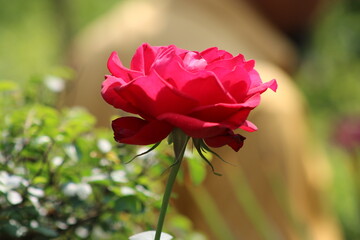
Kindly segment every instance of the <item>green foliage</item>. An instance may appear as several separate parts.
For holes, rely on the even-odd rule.
[[[101,1],[93,0],[39,0],[35,1],[19,0],[12,2],[4,0],[0,0],[0,67],[1,77],[12,78],[20,82],[28,81],[28,76],[46,71],[57,64],[61,64],[66,56],[71,39],[83,28],[89,23],[114,6],[120,0],[105,0]]]
[[[338,216],[338,220],[341,224],[345,239],[360,239],[360,231],[358,227],[360,223],[360,197],[359,193],[360,183],[358,174],[360,157],[334,147],[337,129],[339,125],[339,120],[349,117],[360,116],[360,86],[359,82],[360,68],[360,24],[354,24],[360,22],[360,8],[359,1],[353,0],[346,1],[336,1],[328,10],[315,29],[311,44],[305,56],[304,62],[299,74],[299,82],[307,97],[310,105],[314,135],[322,139],[329,154],[334,173],[333,185],[329,192],[334,204],[334,209]]]
[[[0,113],[2,117],[0,123],[0,237],[6,239],[123,239],[137,232],[154,229],[157,217],[156,209],[160,206],[160,195],[156,193],[155,189],[161,190],[161,175],[170,164],[171,152],[165,149],[161,154],[157,155],[153,152],[140,157],[129,164],[122,164],[143,151],[134,147],[115,143],[110,130],[98,129],[94,128],[95,118],[81,108],[58,109],[54,107],[60,91],[47,83],[48,77],[37,76],[29,81],[22,89],[18,83],[11,81],[0,81]],[[168,232],[175,231],[178,236],[190,236],[191,225],[177,220],[178,224],[169,225]],[[169,220],[183,218],[173,213]]]
[[[348,0],[349,1],[339,2],[333,5],[323,19],[315,29],[314,35],[311,46],[307,52],[304,63],[299,75],[301,86],[308,97],[315,114],[324,114],[329,117],[333,117],[340,114],[349,114],[360,113],[360,94],[360,85],[358,80],[360,73],[360,47],[359,43],[360,35],[360,24],[354,24],[360,22],[360,7],[352,1]]]

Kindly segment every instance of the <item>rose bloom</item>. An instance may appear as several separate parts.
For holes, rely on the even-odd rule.
[[[108,61],[107,65],[111,75],[107,75],[102,85],[102,95],[106,102],[118,109],[141,116],[140,117],[128,116],[118,118],[112,122],[115,140],[121,143],[144,145],[157,143],[166,138],[174,128],[179,128],[186,134],[195,139],[203,139],[206,144],[211,147],[219,147],[227,145],[237,151],[242,147],[245,138],[233,131],[239,128],[250,132],[257,130],[255,125],[247,120],[250,111],[260,104],[260,94],[269,88],[276,92],[277,84],[275,80],[263,83],[258,73],[254,68],[255,60],[246,61],[243,55],[234,56],[226,51],[213,47],[200,52],[181,49],[173,45],[167,46],[151,46],[145,43],[138,48],[132,59],[130,68],[124,67],[116,52],[112,53]]]

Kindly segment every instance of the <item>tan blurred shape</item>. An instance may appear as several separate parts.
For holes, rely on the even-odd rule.
[[[101,99],[100,88],[104,75],[108,73],[106,69],[106,61],[112,51],[116,50],[124,64],[128,65],[135,50],[143,41],[155,45],[165,45],[174,44],[179,47],[191,50],[201,50],[215,46],[235,54],[242,53],[248,59],[256,59],[256,68],[261,75],[264,82],[276,78],[280,86],[276,94],[269,92],[265,93],[260,107],[251,115],[251,120],[260,128],[257,132],[249,134],[244,146],[237,154],[227,147],[216,150],[223,158],[238,166],[227,165],[216,158],[213,162],[217,171],[223,173],[222,178],[209,173],[203,185],[195,186],[186,180],[184,185],[176,187],[180,197],[175,202],[176,207],[190,218],[197,229],[205,232],[210,240],[267,239],[294,239],[335,240],[342,239],[340,231],[329,209],[326,192],[331,175],[326,158],[309,137],[303,97],[287,73],[291,73],[296,66],[297,60],[296,51],[290,42],[245,1],[235,0],[127,0],[118,5],[83,31],[74,42],[71,52],[71,60],[79,75],[77,80],[69,90],[68,104],[86,106],[98,119],[99,125],[110,126],[110,115],[119,113]]]

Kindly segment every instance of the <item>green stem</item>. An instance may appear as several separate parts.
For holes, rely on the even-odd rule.
[[[189,139],[189,137],[184,134],[180,129],[175,129],[172,133],[175,157],[175,162],[172,167],[171,170],[170,175],[169,175],[163,198],[159,217],[155,236],[155,240],[160,240],[161,235],[164,222],[168,205],[175,180],[181,165],[182,160],[185,152],[187,143]]]

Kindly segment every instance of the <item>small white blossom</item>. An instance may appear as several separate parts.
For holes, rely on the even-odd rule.
[[[64,230],[68,228],[68,225],[65,223],[61,221],[58,221],[55,223],[58,228]]]
[[[23,200],[22,196],[17,192],[13,190],[12,190],[7,193],[7,198],[9,202],[13,205],[15,205],[21,203]]]
[[[31,220],[30,223],[31,228],[38,228],[39,227],[39,223],[35,220]]]
[[[92,193],[92,189],[90,185],[87,183],[81,183],[77,185],[77,195],[80,199],[84,200]]]
[[[67,144],[64,148],[64,150],[71,160],[77,162],[78,160],[77,150],[76,149],[74,145],[70,144],[68,146]]]
[[[100,226],[96,225],[92,230],[92,237],[95,239],[110,239],[111,237],[111,235],[107,232],[103,230]]]
[[[20,226],[17,230],[16,232],[16,236],[19,237],[24,236],[27,231],[28,231],[28,228],[24,226]]]
[[[67,196],[74,197],[72,196],[76,196],[78,197],[82,200],[84,200],[92,193],[92,189],[90,185],[87,183],[78,183],[80,184],[72,183],[68,183],[63,189],[63,193]]]
[[[76,224],[77,222],[76,218],[72,216],[67,219],[67,224],[72,225]]]
[[[31,187],[29,187],[28,190],[29,193],[34,196],[39,198],[44,197],[45,194],[43,190],[39,188]]]
[[[83,181],[88,182],[99,181],[107,179],[108,176],[106,174],[102,173],[95,173],[97,174],[93,174],[92,176],[85,177],[82,179]]]
[[[0,185],[2,186],[3,192],[7,192],[9,190],[18,188],[20,186],[24,179],[22,177],[14,175],[10,175],[6,172],[5,171],[1,171],[0,174]]]
[[[149,197],[154,197],[155,194],[152,192],[148,190],[141,185],[136,185],[136,187],[135,187],[138,192],[140,192]]]
[[[113,181],[121,183],[125,183],[129,181],[128,180],[126,177],[126,172],[123,170],[118,170],[111,172],[111,174],[110,175],[113,180]]]
[[[52,158],[51,163],[52,161],[52,164],[56,167],[60,166],[63,162],[64,161],[63,157],[59,156],[54,156],[56,157]]]
[[[78,188],[77,189],[77,184],[73,183],[69,183],[63,188],[63,192],[66,196],[70,196],[71,197],[76,195]]]
[[[136,191],[135,193],[135,190],[129,187],[125,186],[124,186],[120,188],[121,193],[124,195],[135,195]]]
[[[51,141],[50,137],[46,136],[40,136],[36,138],[35,141],[37,144],[41,145],[45,144],[49,144]]]
[[[106,153],[110,151],[112,147],[111,143],[108,140],[104,139],[99,139],[97,143],[97,145],[100,151],[104,153]]]
[[[65,87],[65,83],[63,79],[55,76],[50,75],[45,77],[44,82],[47,88],[52,91],[55,92],[59,92],[63,91]]]
[[[87,238],[89,235],[89,230],[87,228],[83,227],[77,227],[75,230],[76,235],[80,237],[81,238]]]
[[[102,166],[108,166],[112,163],[110,161],[104,158],[102,158],[99,163],[101,167]]]

